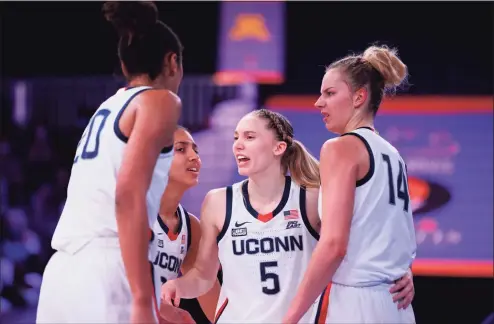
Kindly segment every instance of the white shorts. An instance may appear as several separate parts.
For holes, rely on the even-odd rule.
[[[396,324],[411,324],[415,323],[415,319],[413,309],[411,305],[404,310],[402,309],[398,310],[397,305],[399,304],[393,302],[392,295],[389,290],[392,286],[386,284],[370,287],[355,287],[345,286],[333,283],[326,298],[322,297],[321,300],[325,299],[328,305],[326,310],[324,306],[315,317],[315,323],[336,323],[340,324],[349,323],[353,324],[357,323],[362,324],[366,323],[373,324],[383,323]],[[326,321],[321,320],[325,315]]]
[[[105,239],[99,238],[94,240],[74,254],[59,251],[54,254],[49,261],[44,272],[37,312],[36,323],[130,323],[131,297],[130,287],[127,280],[118,242],[118,238],[111,238]]]

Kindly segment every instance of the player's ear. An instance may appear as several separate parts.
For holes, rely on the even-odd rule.
[[[355,108],[359,108],[366,102],[368,94],[367,88],[365,87],[363,87],[357,90],[356,90],[353,96],[353,105]]]
[[[171,76],[173,76],[177,74],[179,69],[178,62],[178,58],[176,54],[169,52],[171,53],[167,53],[164,58],[164,65],[167,69],[168,67],[168,74]]]
[[[279,156],[283,155],[287,148],[287,143],[283,141],[278,141],[275,146],[273,150],[273,152],[275,156]]]

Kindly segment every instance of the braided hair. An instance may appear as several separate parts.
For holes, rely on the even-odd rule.
[[[294,138],[294,131],[293,127],[287,119],[282,114],[265,109],[261,109],[254,112],[255,116],[267,121],[267,129],[272,130],[278,140],[286,143],[287,147],[281,158],[281,162],[284,174],[289,171],[292,178],[298,185],[308,188],[318,188],[320,184],[319,162],[310,154],[302,143]]]

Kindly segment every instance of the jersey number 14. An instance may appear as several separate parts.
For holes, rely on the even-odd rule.
[[[403,210],[408,212],[410,199],[409,196],[407,178],[406,173],[403,166],[403,162],[399,161],[399,169],[398,176],[396,181],[397,195],[395,192],[395,181],[392,168],[390,157],[386,154],[382,154],[383,161],[387,164],[388,177],[389,195],[389,203],[392,205],[396,205],[396,198],[403,200],[404,205]]]

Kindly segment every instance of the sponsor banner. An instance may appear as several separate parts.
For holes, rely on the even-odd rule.
[[[217,72],[215,76],[216,82],[224,84],[238,83],[248,81],[264,84],[278,84],[284,81],[284,71],[285,3],[281,1],[267,2],[239,2],[223,1],[221,5],[221,16],[219,36],[219,46],[217,62]]]

